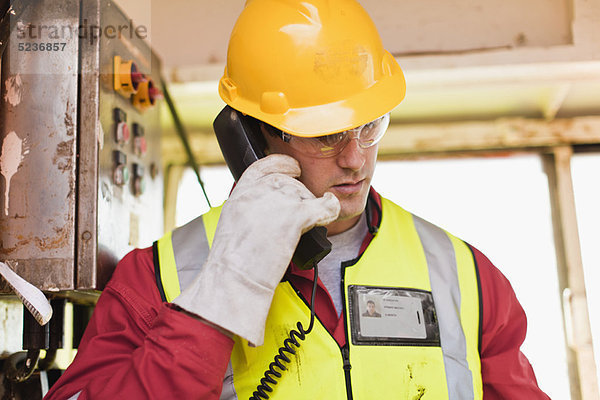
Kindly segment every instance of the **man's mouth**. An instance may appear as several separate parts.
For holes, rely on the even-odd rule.
[[[354,194],[360,192],[365,181],[363,178],[362,180],[343,183],[332,186],[333,189],[341,194],[348,195]]]

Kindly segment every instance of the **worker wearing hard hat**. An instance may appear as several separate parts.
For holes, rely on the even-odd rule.
[[[384,50],[373,22],[355,0],[249,0],[231,34],[226,71],[219,85],[219,93],[228,106],[225,121],[253,132],[252,142],[268,154],[246,168],[225,204],[166,235],[151,248],[130,252],[119,265],[99,300],[75,360],[48,395],[49,399],[135,398],[228,399],[268,398],[353,399],[548,399],[538,387],[531,366],[519,349],[526,332],[526,317],[508,281],[478,250],[443,230],[415,216],[381,196],[370,186],[377,154],[377,145],[389,123],[389,113],[405,96],[404,76],[394,57]],[[321,260],[314,259],[319,271],[301,269],[292,261],[301,235],[316,226],[325,226],[333,250]],[[370,302],[379,309],[379,318],[367,317]],[[220,141],[234,140],[231,132],[218,132]],[[241,148],[239,159],[247,156],[249,149]],[[231,166],[237,156],[225,154]]]

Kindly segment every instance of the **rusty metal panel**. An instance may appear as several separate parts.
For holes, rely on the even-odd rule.
[[[20,275],[45,291],[61,291],[64,296],[78,297],[77,291],[101,290],[112,273],[117,261],[133,248],[149,245],[163,233],[162,209],[163,189],[160,155],[159,111],[157,105],[143,111],[133,106],[131,96],[123,96],[116,92],[113,84],[115,55],[134,61],[142,73],[159,85],[160,61],[143,38],[133,32],[135,25],[113,2],[105,0],[44,0],[36,3],[14,23],[20,35],[13,34],[2,60],[0,110],[0,201],[3,206],[0,215],[0,260],[5,261]],[[116,125],[114,114],[117,107],[126,115],[130,130],[135,123],[144,128],[147,152],[141,153],[134,139],[118,143],[115,137]],[[140,192],[141,185],[133,179],[122,185],[115,184],[115,154],[118,150],[130,171],[141,171],[139,178],[143,178],[145,190]],[[65,43],[59,51],[21,51],[19,42],[38,43],[53,42]],[[11,291],[0,280],[0,294]]]
[[[69,289],[74,287],[74,271],[72,267],[74,257],[75,195],[76,162],[78,41],[77,35],[61,38],[61,51],[33,51],[33,45],[42,43],[38,36],[45,33],[39,30],[42,26],[57,26],[75,29],[79,22],[79,2],[75,0],[42,1],[35,7],[29,7],[19,21],[11,21],[17,28],[2,59],[2,86],[0,114],[1,172],[0,194],[3,208],[0,217],[0,259],[9,263],[17,273],[37,286],[46,290]],[[0,286],[0,291],[6,291],[5,286]]]

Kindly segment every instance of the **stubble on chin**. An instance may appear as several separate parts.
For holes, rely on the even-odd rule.
[[[341,206],[341,210],[337,220],[342,221],[350,219],[358,216],[362,214],[365,208],[368,195],[368,191],[367,193],[358,195],[343,199],[339,199]]]

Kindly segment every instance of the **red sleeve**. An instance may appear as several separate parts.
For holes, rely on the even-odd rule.
[[[481,285],[482,313],[481,360],[484,400],[519,399],[536,400],[549,398],[538,386],[534,372],[529,362],[520,349],[525,338],[527,327],[526,315],[506,277],[479,251],[472,247],[478,267]]]
[[[162,302],[156,285],[152,254],[152,248],[131,251],[119,264],[112,278],[99,299],[90,322],[84,334],[76,358],[46,396],[47,400],[63,400],[81,391],[79,399],[143,399],[189,398],[218,399],[233,346],[233,340],[202,322],[175,310],[168,304]]]

